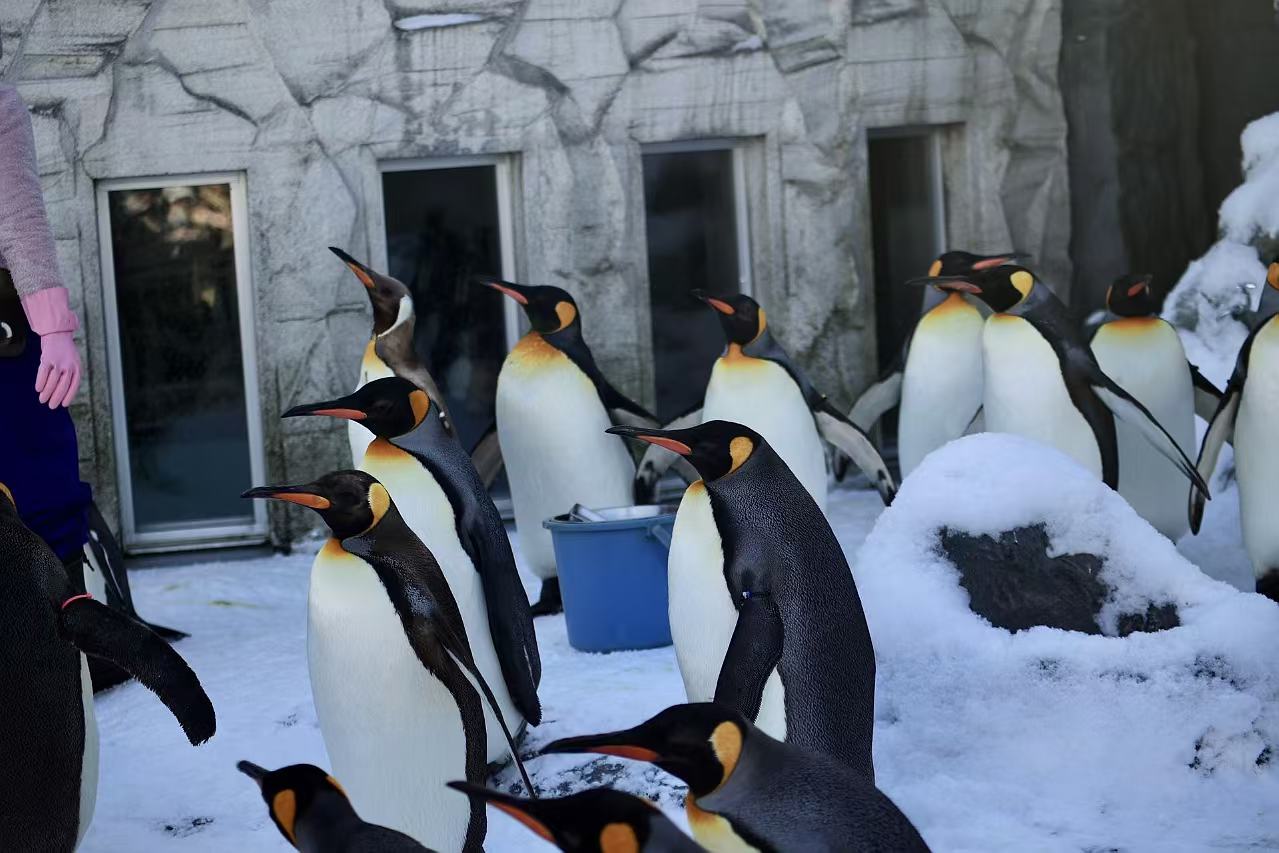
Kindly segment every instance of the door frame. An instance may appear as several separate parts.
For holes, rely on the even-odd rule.
[[[916,137],[925,137],[929,145],[927,166],[929,173],[930,194],[933,202],[933,215],[936,240],[935,252],[938,256],[946,251],[947,240],[946,225],[946,200],[942,144],[946,125],[903,125],[868,129],[866,133],[867,171],[869,167],[869,143],[874,140]],[[869,170],[866,177],[869,186]]]
[[[518,276],[515,260],[514,205],[515,155],[507,154],[439,156],[415,158],[392,158],[377,161],[376,203],[382,226],[372,237],[373,248],[380,253],[385,268],[389,269],[389,264],[385,218],[384,176],[389,173],[439,170],[490,166],[494,168],[499,233],[500,275],[504,280],[515,281]],[[506,348],[508,352],[517,344],[520,337],[520,308],[513,300],[503,298],[503,312]]]
[[[109,193],[122,190],[157,189],[178,186],[229,184],[230,193],[236,294],[241,348],[251,483],[265,482],[265,459],[256,345],[255,318],[256,299],[251,272],[250,230],[248,221],[246,176],[243,172],[218,172],[99,180],[95,186],[106,338],[113,439],[119,500],[122,544],[129,553],[188,550],[266,542],[268,537],[267,507],[263,501],[251,501],[252,521],[247,524],[175,524],[148,531],[138,531],[134,512],[119,323],[119,319],[109,201]]]

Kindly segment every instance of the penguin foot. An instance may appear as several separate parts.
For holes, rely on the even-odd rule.
[[[539,600],[531,608],[531,613],[533,617],[556,614],[562,612],[563,608],[560,585],[558,578],[550,578],[543,581]]]

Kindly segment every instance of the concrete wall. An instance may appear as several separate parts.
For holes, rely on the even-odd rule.
[[[320,419],[277,420],[282,408],[351,387],[370,322],[363,292],[323,248],[331,244],[384,262],[377,162],[384,159],[486,153],[515,155],[517,267],[521,280],[566,286],[584,306],[587,337],[608,375],[642,400],[653,397],[640,150],[644,143],[710,137],[745,139],[753,281],[780,337],[835,399],[847,404],[875,372],[865,132],[872,127],[943,124],[949,241],[976,250],[1018,249],[1033,252],[1048,280],[1063,288],[1070,280],[1065,122],[1056,81],[1061,16],[1058,0],[217,0],[8,0],[0,9],[1,75],[17,84],[34,111],[41,166],[65,274],[83,316],[89,375],[76,408],[86,472],[110,512],[114,483],[103,304],[93,182],[109,178],[220,171],[246,172],[260,372],[269,474],[273,481],[307,479],[345,462],[344,432]],[[313,519],[280,513],[272,529],[282,541]],[[446,14],[447,25],[417,28],[416,16]]]

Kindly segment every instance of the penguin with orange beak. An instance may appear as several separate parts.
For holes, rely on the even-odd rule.
[[[832,755],[866,777],[873,777],[872,748],[875,678],[874,651],[854,579],[844,553],[818,504],[761,434],[739,423],[710,421],[686,430],[658,430],[616,426],[611,432],[661,446],[689,460],[703,477],[687,488],[675,520],[668,562],[670,630],[689,702],[714,700],[735,709],[772,736]]]
[[[910,819],[869,778],[829,756],[774,739],[730,709],[716,703],[675,705],[634,728],[615,732],[562,739],[545,746],[542,754],[595,753],[650,762],[688,784],[685,808],[694,838],[709,851],[891,851],[895,853],[925,853],[929,849]]]

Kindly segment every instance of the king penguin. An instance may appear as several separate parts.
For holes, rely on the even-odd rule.
[[[424,845],[446,851],[481,851],[486,831],[485,812],[444,786],[447,780],[461,777],[478,783],[485,777],[487,746],[483,703],[496,710],[496,700],[475,664],[459,609],[438,562],[408,527],[384,486],[364,471],[338,471],[305,485],[255,487],[243,496],[276,499],[315,509],[333,533],[314,559],[308,603],[308,659],[312,692],[321,731],[335,774],[344,780],[354,806],[366,820],[404,832]],[[508,731],[504,731],[520,772],[524,772]]]
[[[438,560],[459,608],[476,664],[494,693],[508,728],[515,733],[527,721],[537,726],[542,714],[536,690],[542,670],[530,609],[500,515],[469,457],[450,433],[427,394],[407,380],[390,376],[364,385],[353,394],[337,400],[294,407],[283,416],[328,415],[360,423],[375,436],[359,466],[385,486],[411,530]],[[486,707],[489,763],[503,760],[510,754],[502,731]]]
[[[823,754],[772,738],[735,711],[716,703],[676,705],[629,730],[557,740],[543,749],[543,754],[591,752],[651,762],[689,785],[684,807],[695,839],[709,851],[891,851],[895,853],[925,853],[929,849],[912,822],[868,777]]]
[[[820,392],[770,333],[765,312],[753,298],[743,294],[722,298],[696,291],[692,293],[716,312],[728,341],[725,354],[716,361],[706,390],[701,417],[702,421],[723,420],[748,424],[766,438],[824,512],[827,498],[827,471],[824,439],[849,456],[878,491],[885,504],[890,504],[896,489],[892,476],[873,442]]]
[[[0,707],[4,708],[0,740],[0,764],[8,781],[0,787],[0,851],[71,851],[86,834],[95,810],[99,766],[98,735],[86,655],[102,658],[126,671],[157,696],[176,717],[193,746],[211,738],[216,730],[215,712],[196,675],[170,646],[139,622],[105,605],[84,591],[81,577],[70,575],[46,544],[21,522],[12,492],[0,483],[0,669]]]
[[[668,563],[669,616],[678,663],[690,702],[715,700],[733,707],[773,736],[830,754],[869,777],[873,775],[871,751],[875,678],[874,650],[849,564],[823,513],[792,471],[759,433],[735,422],[711,421],[683,431],[617,427],[612,432],[659,445],[688,459],[704,478],[688,486],[676,516]]]
[[[1107,290],[1106,305],[1111,317],[1097,329],[1090,344],[1101,370],[1143,404],[1188,456],[1194,453],[1196,408],[1210,419],[1221,394],[1188,362],[1178,334],[1170,324],[1158,316],[1158,303],[1150,288],[1151,275],[1126,275],[1117,278]],[[1120,421],[1116,426],[1119,467],[1119,492],[1142,517],[1174,543],[1188,531],[1187,511],[1188,486],[1181,474],[1167,463],[1137,430]]]
[[[570,853],[697,853],[703,849],[682,832],[661,812],[647,801],[627,793],[607,788],[587,789],[565,797],[530,800],[456,781],[450,785],[480,802],[487,803],[514,818],[539,837]]]
[[[499,373],[496,395],[497,430],[510,485],[520,551],[527,565],[543,582],[541,596],[533,611],[535,616],[559,611],[562,605],[550,533],[541,525],[544,519],[569,511],[574,504],[602,508],[630,505],[634,495],[635,463],[624,443],[603,433],[610,424],[641,424],[656,427],[656,419],[645,409],[619,392],[603,375],[583,337],[581,315],[572,295],[557,287],[522,285],[493,279],[476,280],[505,294],[523,307],[532,328],[509,353]]]
[[[1017,434],[1056,448],[1092,471],[1114,490],[1118,488],[1119,462],[1114,418],[1128,424],[1207,496],[1208,488],[1182,449],[1144,405],[1126,391],[1102,370],[1062,302],[1027,269],[1018,265],[1004,265],[962,276],[939,276],[913,280],[918,284],[945,282],[980,297],[994,312],[983,328],[984,389],[983,408],[987,431]]]
[[[274,823],[286,840],[301,853],[433,853],[410,837],[397,831],[363,821],[352,806],[339,782],[320,768],[307,764],[292,765],[271,771],[247,761],[239,761],[236,768],[256,782]]]
[[[1274,430],[1279,421],[1279,321],[1279,260],[1270,264],[1251,331],[1238,353],[1236,364],[1202,443],[1197,471],[1206,479],[1213,475],[1223,443],[1233,440],[1240,502],[1240,517],[1245,547],[1253,564],[1257,592],[1279,603],[1279,472],[1279,456],[1274,449]],[[1203,498],[1192,493],[1190,501],[1190,529],[1198,533],[1204,510]]]

